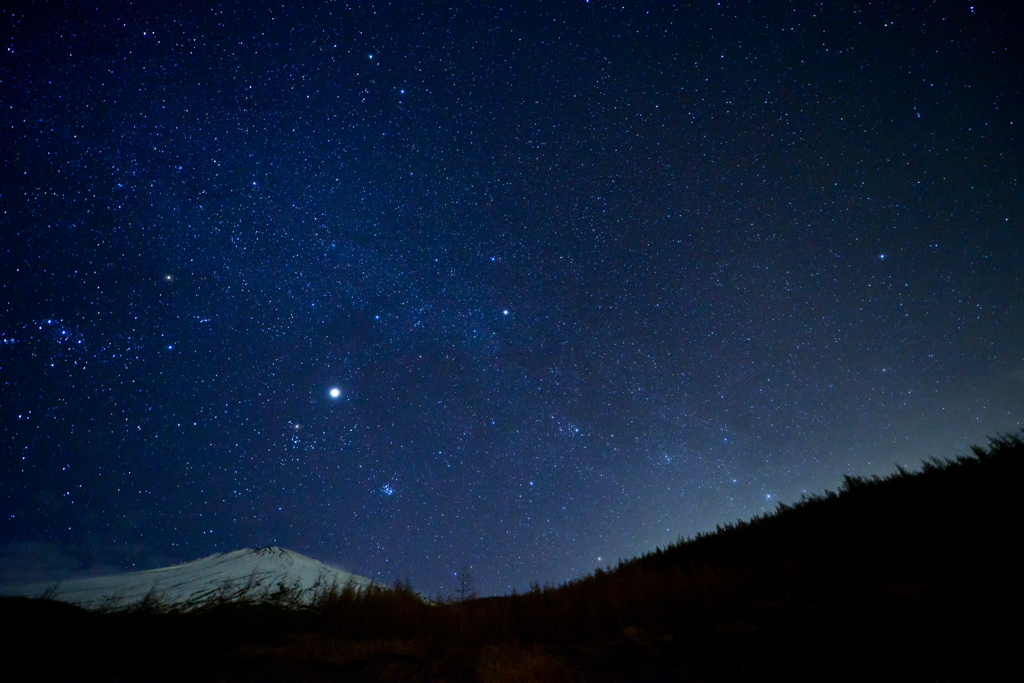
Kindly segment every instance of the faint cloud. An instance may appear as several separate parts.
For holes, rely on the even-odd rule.
[[[127,571],[157,568],[174,564],[180,560],[163,555],[143,546],[131,547],[98,543],[85,543],[65,544],[55,541],[17,541],[0,544],[0,585],[12,586],[21,584],[64,581],[123,573]]]
[[[83,569],[81,561],[63,550],[57,541],[21,541],[0,545],[0,585],[11,585],[40,582],[65,580],[80,575]]]

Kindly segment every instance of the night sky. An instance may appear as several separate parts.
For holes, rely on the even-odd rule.
[[[890,473],[1024,426],[1024,111],[1021,25],[1007,3],[932,2],[626,3],[396,4],[292,3],[52,3],[3,14],[0,71],[0,542],[8,576],[146,568],[244,547],[279,545],[388,583],[405,576],[422,593],[455,592],[455,573],[468,564],[483,595],[561,581],[840,484],[844,474]]]

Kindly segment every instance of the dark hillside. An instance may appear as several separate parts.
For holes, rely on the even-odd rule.
[[[122,614],[96,614],[45,601],[7,600],[0,602],[5,623],[19,625],[16,636],[5,641],[5,659],[16,669],[51,675],[86,674],[130,680],[283,680],[535,681],[746,680],[964,680],[991,677],[1009,663],[1017,630],[1009,628],[1019,591],[1010,560],[1018,535],[1017,498],[1024,444],[1019,435],[1007,435],[954,461],[931,461],[914,474],[903,470],[884,478],[847,478],[841,490],[810,498],[746,522],[738,522],[553,589],[534,586],[527,594],[436,604],[422,601],[406,583],[389,590],[326,591],[312,607],[295,606],[284,596],[275,603],[214,605],[195,613],[172,613],[153,604]]]
[[[1016,590],[1011,570],[1019,518],[1016,490],[1024,460],[1024,441],[1014,435],[994,438],[987,449],[975,448],[972,456],[926,463],[920,473],[901,470],[887,478],[846,478],[842,490],[808,498],[793,506],[780,505],[774,513],[724,527],[556,589],[532,592],[506,604],[491,606],[496,622],[512,623],[515,637],[568,647],[626,642],[669,659],[690,662],[738,661],[765,674],[802,665],[841,666],[852,674],[874,675],[882,668],[907,674],[973,677],[988,662],[1005,659],[1010,632],[1002,626]]]
[[[808,498],[793,506],[780,505],[774,513],[732,525],[627,562],[561,589],[568,594],[589,594],[587,603],[604,593],[604,601],[616,612],[612,621],[678,623],[678,609],[712,620],[730,619],[747,614],[756,606],[779,601],[847,600],[871,592],[885,591],[910,595],[962,584],[967,577],[986,577],[1008,569],[1015,551],[1013,539],[1018,508],[1016,488],[1020,477],[1024,444],[1018,436],[994,438],[988,449],[976,448],[972,457],[926,463],[920,473],[901,471],[883,479],[846,477],[841,491]]]

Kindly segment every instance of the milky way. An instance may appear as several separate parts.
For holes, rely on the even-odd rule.
[[[421,593],[453,593],[459,568],[468,565],[482,594],[560,581],[838,485],[843,474],[887,473],[933,456],[946,457],[1024,424],[1021,25],[995,7],[960,3],[785,3],[764,7],[725,2],[622,4],[592,3],[440,4],[199,6],[86,4],[3,14],[0,380],[0,538],[10,559],[26,552],[64,562],[64,571],[152,566],[245,547],[276,544],[384,581],[407,576]]]

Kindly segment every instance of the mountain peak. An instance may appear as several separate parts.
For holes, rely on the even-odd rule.
[[[341,587],[351,584],[360,590],[376,583],[370,579],[331,567],[307,556],[275,546],[268,546],[219,553],[181,564],[158,569],[69,581],[56,584],[35,584],[3,590],[7,595],[43,596],[89,608],[124,609],[154,597],[160,604],[189,610],[213,602],[237,600],[260,600],[284,589],[300,602],[309,602],[318,590],[334,585]]]

